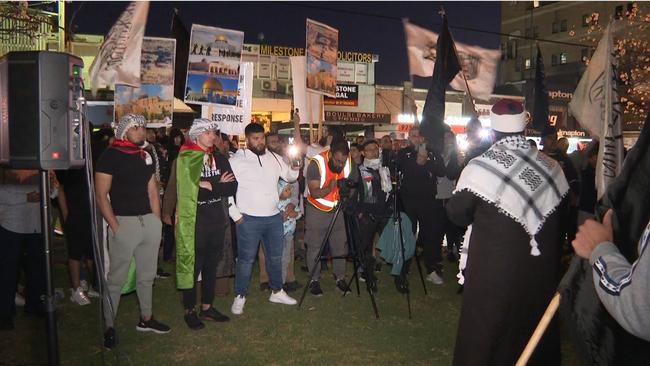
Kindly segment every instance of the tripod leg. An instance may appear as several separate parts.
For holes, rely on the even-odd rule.
[[[428,294],[427,291],[426,283],[424,278],[423,273],[421,266],[420,259],[419,261],[419,256],[417,253],[417,249],[415,255],[415,259],[417,266],[418,270],[420,279],[423,286],[424,294],[426,295]]]
[[[372,306],[375,314],[376,319],[379,319],[378,307],[377,306],[375,296],[373,292],[370,288],[370,286],[368,282],[366,282],[366,284],[367,292],[368,292],[371,299]]]
[[[336,208],[333,216],[330,222],[325,236],[322,242],[312,268],[309,275],[309,283],[305,287],[302,294],[301,298],[298,304],[297,308],[300,309],[310,285],[313,280],[315,272],[319,265],[326,245],[333,229],[334,224],[336,220],[341,209],[341,205],[339,203]]]
[[[400,245],[402,257],[402,262],[401,277],[403,281],[406,291],[407,305],[408,307],[409,319],[412,319],[411,305],[410,298],[410,291],[408,283],[407,274],[406,262],[405,257],[405,250],[403,236],[403,232],[402,225],[401,216],[399,212],[395,212],[396,217],[398,224],[398,228]]]
[[[353,262],[354,268],[353,276],[350,279],[347,284],[347,288],[351,288],[350,287],[353,281],[355,281],[358,296],[360,296],[360,292],[358,276],[358,271],[359,265],[357,262],[356,257]],[[344,293],[343,296],[344,296],[348,293]]]

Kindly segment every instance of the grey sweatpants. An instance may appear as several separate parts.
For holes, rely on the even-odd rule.
[[[319,280],[321,263],[314,263],[323,240],[327,232],[328,227],[334,215],[334,210],[327,212],[322,211],[314,207],[310,203],[306,203],[305,226],[305,243],[307,250],[306,260],[310,273],[315,264],[317,267],[314,274],[314,280]],[[337,280],[345,278],[346,258],[340,258],[347,254],[347,238],[345,228],[344,216],[341,211],[337,218],[329,238],[329,246],[331,257],[340,257],[337,259],[333,259],[333,272]]]
[[[106,299],[104,305],[104,315],[107,327],[112,327],[118,310],[122,288],[126,281],[131,260],[135,257],[136,265],[136,290],[142,317],[149,317],[152,313],[152,288],[157,269],[158,250],[160,245],[162,224],[160,219],[152,213],[142,216],[116,216],[119,226],[116,234],[109,228],[108,232],[109,238],[109,249],[110,267],[107,277],[107,285],[112,305],[112,310]]]

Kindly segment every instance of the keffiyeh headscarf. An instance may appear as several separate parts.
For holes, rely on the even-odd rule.
[[[504,138],[496,142],[490,149],[480,156],[472,159],[462,173],[457,184],[456,192],[466,190],[496,206],[500,212],[513,219],[520,225],[530,237],[531,256],[541,255],[535,236],[541,229],[546,220],[557,208],[570,189],[559,164],[529,145],[523,134]],[[462,272],[466,265],[472,226],[469,226],[461,251],[459,283],[464,283]]]
[[[134,127],[146,127],[146,120],[143,115],[133,114],[127,114],[121,118],[118,124],[115,135],[116,139],[123,140],[125,139],[126,132],[130,129]]]
[[[218,130],[218,123],[204,118],[199,119],[194,119],[194,120],[188,133],[188,135],[192,141],[196,142],[199,136],[203,133],[210,130]]]

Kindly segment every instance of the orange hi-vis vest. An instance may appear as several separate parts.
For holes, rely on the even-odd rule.
[[[328,186],[332,179],[338,180],[341,179],[346,178],[350,175],[351,167],[351,161],[349,156],[342,172],[337,174],[330,170],[329,163],[330,153],[329,149],[313,157],[311,160],[316,162],[320,172],[320,188]],[[329,212],[335,207],[340,197],[338,185],[332,191],[322,198],[314,198],[310,192],[307,198],[308,202],[312,204],[316,208],[322,211]]]

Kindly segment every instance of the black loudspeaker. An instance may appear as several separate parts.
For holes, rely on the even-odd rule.
[[[64,53],[41,51],[8,52],[0,61],[0,163],[19,169],[64,169],[83,166],[84,158],[82,145],[83,127],[82,119],[83,91],[82,71],[84,62],[78,57]]]

